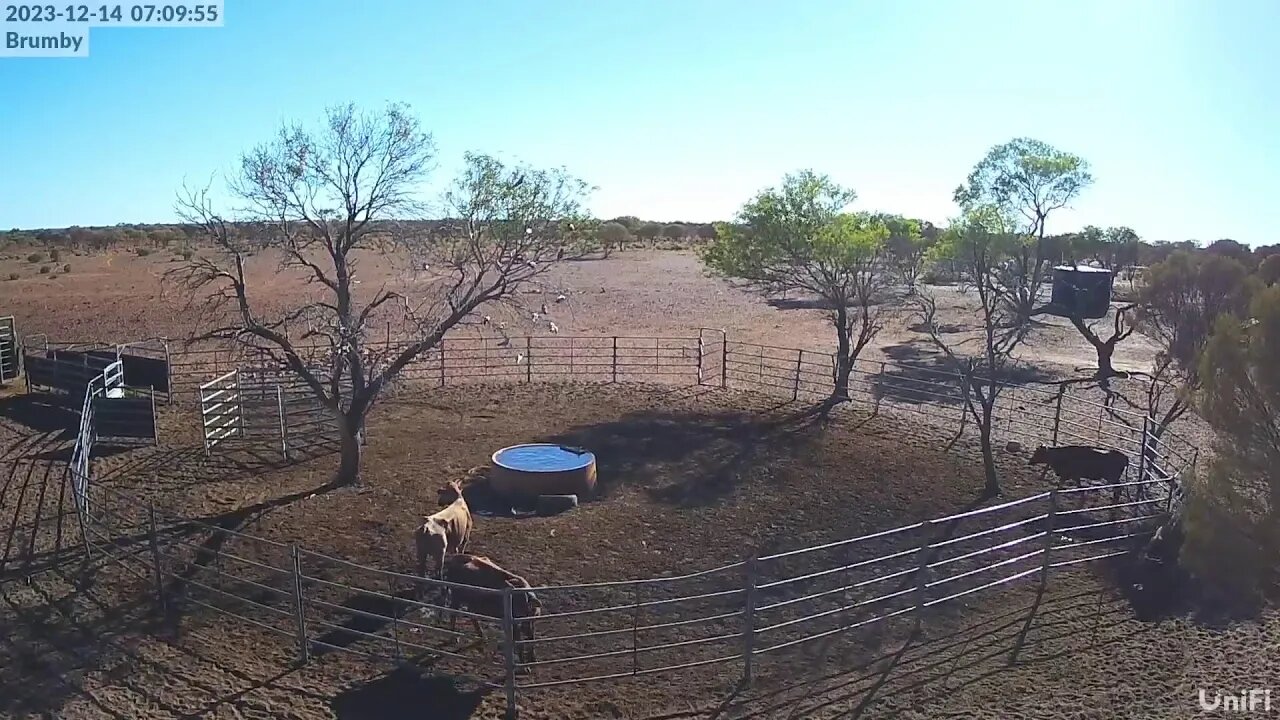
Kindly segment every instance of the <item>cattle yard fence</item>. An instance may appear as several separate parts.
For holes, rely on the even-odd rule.
[[[1194,456],[1174,450],[1175,437],[1151,438],[1149,425],[1102,401],[1079,402],[1068,390],[1009,385],[997,407],[1019,419],[1001,418],[997,433],[1033,442],[1067,439],[1125,449],[1136,425],[1142,470],[1120,483],[1057,489],[1012,501],[813,546],[760,554],[686,575],[533,587],[543,607],[534,636],[523,633],[516,588],[491,591],[503,612],[486,615],[447,608],[444,599],[449,583],[369,566],[191,519],[106,485],[89,483],[95,434],[90,396],[106,389],[106,373],[89,385],[72,468],[87,554],[108,558],[167,614],[198,608],[256,626],[293,644],[300,664],[327,653],[347,653],[395,663],[431,659],[435,671],[469,675],[506,694],[509,715],[515,717],[519,695],[542,688],[732,664],[748,682],[779,654],[849,633],[922,621],[958,599],[1025,581],[1044,587],[1056,570],[1131,554],[1168,515],[1171,493],[1159,493],[1194,462]],[[409,383],[563,380],[633,381],[644,376],[662,382],[771,391],[794,399],[831,393],[831,355],[736,342],[701,332],[696,337],[669,339],[525,338],[500,347],[451,340],[407,374]],[[851,401],[874,412],[913,412],[933,422],[959,423],[963,386],[937,369],[875,362],[859,364],[851,381]],[[246,379],[244,368],[233,368],[198,386],[202,418],[230,441],[245,424],[246,395],[269,407],[281,376]],[[472,622],[497,631],[498,654],[485,643],[465,643]],[[177,399],[187,378],[174,372]],[[239,415],[217,405],[242,408]]]

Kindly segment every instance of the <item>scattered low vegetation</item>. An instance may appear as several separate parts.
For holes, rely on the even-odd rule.
[[[47,265],[42,265],[39,269],[40,274],[49,274],[52,270],[51,266]]]

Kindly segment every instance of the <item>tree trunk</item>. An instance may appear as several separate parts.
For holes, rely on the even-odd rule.
[[[847,309],[841,302],[835,309],[835,323],[838,343],[836,355],[836,369],[835,384],[831,398],[833,402],[845,401],[850,398],[849,389],[849,379],[852,371],[851,346],[851,341],[848,323]]]
[[[340,485],[359,485],[359,475],[362,461],[363,443],[363,421],[341,420],[339,424],[340,444],[340,462],[336,482]]]
[[[1112,358],[1115,346],[1104,343],[1095,345],[1097,354],[1098,364],[1097,379],[1107,379],[1115,376],[1115,371],[1112,362]]]
[[[995,497],[1000,494],[1001,490],[996,472],[995,461],[991,441],[991,415],[986,412],[986,416],[980,424],[980,430],[981,450],[984,464],[985,480],[984,497]]]

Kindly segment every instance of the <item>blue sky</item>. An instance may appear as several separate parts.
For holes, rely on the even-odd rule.
[[[811,166],[858,190],[857,208],[897,212],[941,222],[956,214],[951,192],[992,145],[1020,135],[1038,138],[1090,160],[1097,181],[1050,230],[1124,223],[1151,240],[1232,238],[1253,244],[1280,243],[1280,2],[1267,0],[1008,2],[753,0],[529,0],[352,2],[348,0],[226,0],[225,27],[212,29],[94,29],[88,59],[0,59],[0,228],[169,221],[176,187],[231,170],[240,152],[270,137],[283,120],[314,120],[326,106],[350,101],[375,108],[389,100],[408,102],[437,139],[441,160],[424,197],[435,196],[470,149],[544,165],[562,165],[598,187],[589,204],[598,215],[698,221],[728,218],[748,198],[789,171]]]

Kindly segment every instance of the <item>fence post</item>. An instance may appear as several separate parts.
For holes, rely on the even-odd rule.
[[[287,438],[287,417],[283,397],[283,391],[281,385],[276,385],[280,435],[282,446],[282,453],[286,461],[289,460],[289,448]]]
[[[701,330],[699,332],[697,350],[697,383],[700,387],[703,383],[703,369],[704,343]]]
[[[1056,399],[1056,408],[1053,429],[1052,442],[1054,446],[1058,446],[1061,416],[1066,385],[1060,385]]]
[[[292,566],[294,610],[300,664],[306,664],[309,660],[309,647],[306,624],[300,553],[296,544],[291,544],[290,551]]]
[[[721,387],[723,388],[727,387],[727,373],[728,349],[727,332],[722,331],[722,360]]]
[[[162,616],[167,615],[167,607],[164,590],[161,560],[159,552],[154,503],[148,502],[148,530],[149,542],[152,558],[153,570],[157,596],[157,605],[159,612]]]
[[[526,382],[531,383],[532,367],[531,342],[531,337],[526,335]]]
[[[241,393],[240,378],[239,370],[237,369],[234,375],[234,394],[236,406],[238,433],[238,437],[245,438],[244,419],[244,407],[243,403],[244,399]]]
[[[170,351],[167,338],[163,342],[165,357],[166,383],[166,402],[171,403],[174,401],[174,389],[172,375],[172,365]]]
[[[748,684],[752,683],[753,667],[754,637],[754,613],[756,601],[756,580],[758,553],[754,553],[746,560],[745,567],[743,630],[743,683]]]
[[[797,360],[795,370],[795,376],[793,388],[793,402],[798,399],[799,386],[803,354],[803,349],[799,349],[797,352]]]
[[[1048,577],[1051,566],[1051,552],[1054,540],[1054,530],[1058,505],[1058,489],[1055,488],[1048,493],[1049,507],[1045,516],[1044,529],[1044,538],[1042,543],[1041,556],[1042,563],[1039,575],[1039,585],[1036,604],[1038,608],[1039,601],[1047,587]],[[1014,665],[1025,642],[1035,618],[1036,614],[1033,609],[1028,615],[1010,653],[1008,666]]]
[[[1150,417],[1144,415],[1141,439],[1141,447],[1138,472],[1138,482],[1144,482],[1147,480],[1148,472],[1148,462]],[[1146,485],[1140,486],[1145,490]]]
[[[440,367],[439,384],[441,388],[445,385],[446,375],[446,370],[445,339],[441,338],[440,343]]]
[[[505,663],[505,688],[507,705],[506,714],[507,720],[512,720],[517,717],[516,698],[516,654],[514,636],[514,623],[512,601],[512,590],[511,586],[505,586],[502,591],[503,622],[502,626],[503,638],[503,650]]]
[[[927,592],[928,586],[930,551],[932,550],[931,537],[932,520],[926,519],[921,523],[921,531],[923,535],[923,539],[918,551],[917,570],[916,602],[914,614],[917,625],[923,621],[923,614],[927,601]]]
[[[392,634],[396,658],[397,662],[403,662],[403,655],[398,632],[398,626],[399,604],[393,602],[391,608],[391,624]],[[394,581],[389,575],[387,579],[388,585],[388,596],[391,598],[396,598]]]
[[[633,651],[633,675],[638,675],[638,631],[640,619],[641,607],[641,603],[640,594],[642,586],[640,582],[633,583],[633,598],[634,602],[633,609],[632,641]]]
[[[881,402],[884,392],[875,392],[873,387],[874,402],[873,415],[878,415],[881,407]],[[880,361],[880,371],[878,376],[881,382],[885,380],[887,366],[885,361]],[[852,377],[854,373],[851,367],[850,376]]]
[[[617,335],[612,338],[612,363],[611,367],[612,371],[612,382],[617,383],[618,341]]]
[[[158,422],[156,416],[156,408],[155,391],[154,386],[149,386],[149,392],[151,408],[151,417],[153,445],[158,446]]]

